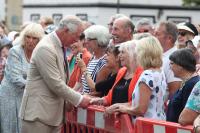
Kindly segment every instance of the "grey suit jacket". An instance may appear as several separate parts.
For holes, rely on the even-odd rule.
[[[43,38],[36,47],[33,52],[31,60],[27,79],[27,83],[25,89],[23,97],[19,115],[21,119],[31,121],[39,121],[48,125],[58,126],[62,123],[63,119],[64,102],[65,100],[70,103],[74,105],[78,105],[82,97],[81,95],[70,88],[66,85],[66,81],[68,78],[64,69],[64,58],[61,43],[57,36],[55,32],[54,32],[49,35]]]

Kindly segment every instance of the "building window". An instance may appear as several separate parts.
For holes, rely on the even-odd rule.
[[[58,25],[60,21],[63,17],[63,15],[61,14],[53,14],[52,17],[54,21],[54,24],[57,25]]]
[[[155,16],[141,15],[130,15],[130,17],[133,23],[136,24],[137,22],[138,21],[143,18],[149,19],[152,23],[156,23]]]
[[[80,19],[84,21],[88,21],[88,15],[87,14],[83,14],[79,13],[75,15],[80,18]]]
[[[31,14],[30,19],[32,22],[38,23],[38,22],[40,18],[40,14]]]
[[[191,17],[186,17],[172,16],[167,16],[167,21],[170,21],[175,23],[176,24],[184,22],[191,22]]]

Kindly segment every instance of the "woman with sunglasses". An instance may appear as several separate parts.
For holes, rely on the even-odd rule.
[[[198,32],[195,26],[191,23],[187,22],[188,23],[184,23],[178,24],[177,29],[178,27],[178,48],[185,48],[186,46],[186,41],[191,40],[197,35],[198,35]]]

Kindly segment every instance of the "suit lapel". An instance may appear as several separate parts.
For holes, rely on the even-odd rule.
[[[69,68],[67,60],[66,63],[64,59],[64,54],[62,49],[62,45],[57,36],[56,37],[56,33],[55,32],[51,34],[50,37],[52,41],[54,46],[57,53],[56,53],[58,57],[58,64],[60,68],[61,68],[63,69],[59,71],[61,71],[61,75],[66,82],[67,83],[69,79],[69,72],[68,68]]]

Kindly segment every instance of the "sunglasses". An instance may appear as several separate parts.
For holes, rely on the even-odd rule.
[[[178,32],[178,35],[184,36],[188,33],[185,32]]]
[[[145,33],[149,32],[149,30],[138,30],[137,33]]]

